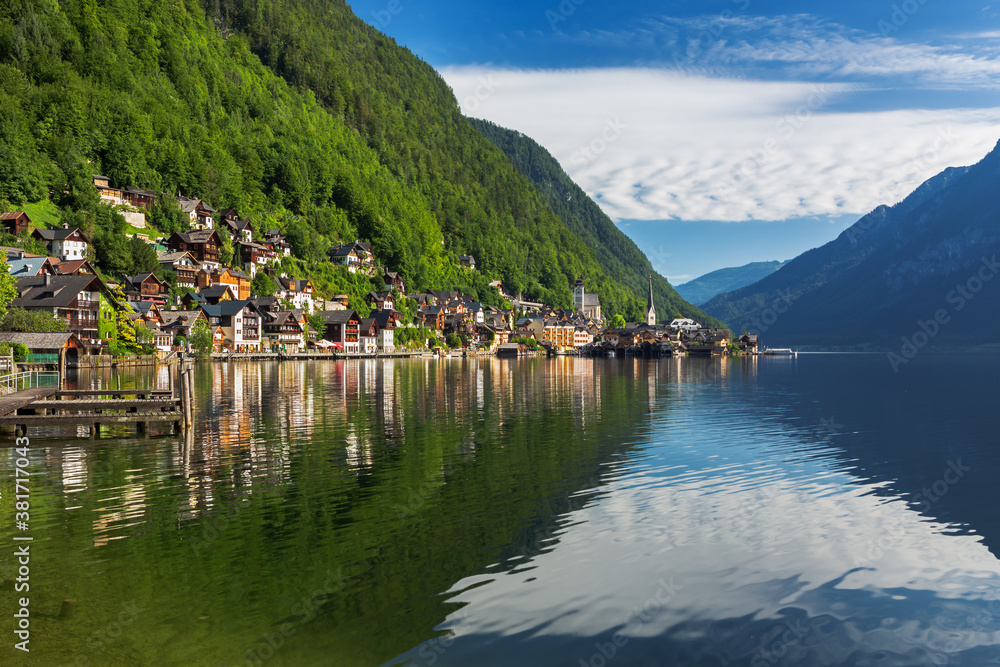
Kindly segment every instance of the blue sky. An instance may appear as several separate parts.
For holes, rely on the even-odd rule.
[[[554,2],[461,3],[448,0],[355,0],[349,3],[357,15],[432,64],[452,87],[464,112],[521,131],[543,144],[675,285],[717,268],[755,261],[789,258],[829,240],[876,205],[896,203],[920,183],[947,166],[975,163],[1000,140],[1000,2],[921,0],[877,2],[800,3],[748,0],[609,3],[587,0]]]

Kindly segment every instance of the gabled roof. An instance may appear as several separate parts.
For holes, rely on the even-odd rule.
[[[167,252],[162,252],[158,253],[158,259],[159,263],[164,264],[168,263],[172,265],[186,256],[196,265],[199,264],[198,260],[188,251],[169,251]]]
[[[392,310],[385,309],[372,311],[372,316],[380,329],[388,329],[395,328],[395,318]]]
[[[10,275],[16,277],[30,277],[37,276],[47,261],[47,257],[26,257],[21,259],[9,259],[7,262]]]
[[[32,351],[47,350],[57,350],[63,348],[71,339],[75,339],[77,345],[82,346],[77,335],[71,332],[59,333],[1,332],[0,333],[0,343],[22,343]]]
[[[203,317],[203,312],[200,310],[182,310],[178,311],[161,311],[161,317],[163,320],[162,328],[172,327],[187,328],[193,325],[199,317]]]
[[[79,233],[84,242],[90,243],[89,239],[77,228],[66,228],[48,229],[36,228],[33,234],[46,241],[65,240],[75,233]]]
[[[204,304],[199,307],[209,316],[214,317],[228,317],[238,314],[248,307],[259,315],[262,315],[261,311],[249,300],[245,300],[231,301],[221,301],[216,304]]]
[[[338,324],[343,324],[353,319],[360,320],[355,311],[350,309],[345,310],[323,311],[317,313],[322,316],[327,325]]]
[[[188,244],[198,245],[208,243],[214,235],[217,244],[221,243],[221,239],[218,235],[217,231],[213,229],[197,230],[183,232],[175,232],[170,238],[171,243],[175,237]]]
[[[199,293],[204,299],[217,299],[222,297],[227,291],[235,298],[236,294],[232,289],[231,284],[218,284],[202,288]]]
[[[86,269],[85,273],[96,274],[96,272],[88,260],[83,259],[79,260],[75,260],[63,261],[53,264],[57,274],[68,275],[76,274]],[[51,264],[52,258],[49,258]]]
[[[11,305],[16,307],[43,308],[66,307],[77,297],[81,291],[102,291],[106,289],[98,277],[91,275],[81,275],[79,276],[48,276],[24,277],[16,279],[16,286],[19,296],[12,300]]]
[[[373,328],[377,329],[376,321],[374,317],[370,317],[361,319],[359,328],[362,333],[369,332]]]
[[[276,326],[283,326],[287,324],[293,324],[300,325],[300,320],[296,312],[300,313],[303,311],[287,310],[277,311],[272,315],[273,319],[268,324]]]

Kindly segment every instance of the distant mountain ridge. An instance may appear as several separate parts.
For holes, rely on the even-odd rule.
[[[505,128],[488,121],[470,118],[469,122],[491,142],[503,151],[523,175],[534,184],[538,192],[567,228],[585,242],[607,274],[639,296],[629,300],[626,319],[635,322],[643,321],[648,290],[648,277],[652,275],[654,303],[659,320],[669,320],[679,314],[696,320],[705,326],[724,327],[723,323],[686,301],[669,283],[664,277],[656,273],[647,257],[630,238],[626,236],[600,208],[565,172],[554,157],[542,146],[522,133]]]
[[[676,290],[684,299],[697,306],[703,305],[717,295],[739,289],[752,284],[775,272],[788,262],[774,261],[765,262],[753,262],[740,267],[729,267],[710,272],[686,283],[676,286]]]
[[[915,338],[925,346],[970,346],[997,342],[1000,323],[1000,280],[991,282],[996,273],[996,258],[1000,251],[1000,144],[975,166],[947,169],[930,179],[895,206],[879,206],[829,243],[794,258],[784,268],[752,285],[713,298],[704,309],[735,327],[765,333],[769,341],[786,345],[875,345],[903,351]]]

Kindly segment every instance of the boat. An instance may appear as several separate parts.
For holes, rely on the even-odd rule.
[[[797,351],[790,348],[767,348],[763,353],[764,355],[781,356],[797,356]]]

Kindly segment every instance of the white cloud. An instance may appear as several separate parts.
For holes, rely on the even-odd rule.
[[[990,150],[1000,136],[1000,108],[854,112],[826,112],[832,102],[858,88],[850,84],[817,84],[805,82],[768,82],[690,75],[662,69],[638,68],[528,71],[469,66],[441,70],[468,115],[485,118],[528,135],[550,150],[574,180],[615,219],[765,220],[866,213],[878,204],[896,202],[925,180],[946,167],[974,163]]]

